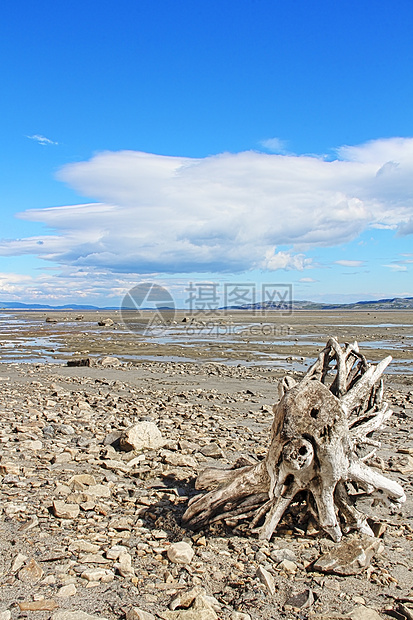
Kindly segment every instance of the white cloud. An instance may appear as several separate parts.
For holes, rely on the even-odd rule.
[[[300,278],[298,281],[302,283],[314,283],[318,281],[310,277],[302,277],[304,278]]]
[[[214,272],[239,272],[253,268],[302,270],[314,266],[304,253],[317,246],[330,247],[350,241],[368,227],[392,227],[403,231],[413,219],[413,139],[396,139],[373,141],[361,146],[339,148],[339,160],[329,161],[312,156],[279,155],[254,152],[227,153],[200,159],[162,156],[133,151],[103,152],[84,162],[69,164],[61,169],[58,178],[94,202],[79,205],[31,210],[19,215],[26,220],[42,222],[49,227],[49,235],[0,242],[0,255],[32,254],[75,268],[103,270],[123,274]],[[345,266],[359,266],[360,261],[348,261]]]
[[[94,270],[92,278],[89,270],[75,269],[65,267],[59,270],[54,267],[51,271],[34,276],[15,273],[0,273],[0,306],[2,301],[30,301],[34,303],[45,303],[58,304],[73,303],[76,299],[80,304],[84,299],[89,303],[99,305],[103,304],[118,305],[118,299],[124,295],[132,286],[136,285],[136,277],[117,277],[110,273]]]
[[[390,269],[396,272],[403,272],[407,271],[407,269],[406,265],[394,263],[390,263],[392,264],[386,264],[382,266]]]
[[[44,136],[37,134],[33,135],[29,135],[25,137],[34,140],[40,144],[43,145],[58,145],[58,142],[53,141]]]
[[[273,153],[285,154],[287,150],[287,142],[276,137],[268,139],[262,140],[260,143],[265,149]]]
[[[304,254],[292,254],[289,252],[285,252],[281,251],[277,252],[273,249],[268,251],[265,258],[260,265],[261,268],[266,270],[273,271],[280,269],[301,271],[312,266],[312,259],[306,258]]]
[[[345,259],[341,260],[335,261],[335,264],[348,267],[359,267],[363,265],[364,263],[364,261],[360,260],[343,260]]]

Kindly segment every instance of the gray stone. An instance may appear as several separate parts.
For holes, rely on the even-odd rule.
[[[75,551],[92,554],[95,554],[99,552],[100,548],[98,545],[91,543],[86,540],[80,539],[72,542],[69,547],[69,551]]]
[[[163,446],[165,442],[162,437],[161,433],[157,426],[152,422],[142,421],[128,428],[122,435],[119,440],[120,449],[127,451],[149,449],[156,449]]]
[[[298,567],[295,563],[287,559],[283,559],[278,566],[278,568],[288,573],[292,574],[296,572]]]
[[[146,611],[136,607],[131,608],[126,614],[126,620],[155,620],[155,616],[152,614]]]
[[[92,485],[86,488],[87,495],[91,495],[95,497],[102,497],[109,498],[111,495],[111,490],[108,485],[97,484],[96,485]]]
[[[125,546],[121,545],[115,545],[109,549],[106,553],[106,558],[116,560],[118,560],[121,555],[127,553],[127,549]]]
[[[106,583],[113,581],[115,575],[112,570],[100,568],[94,569],[89,569],[81,573],[81,577],[89,581],[96,581],[96,582],[100,581]]]
[[[57,612],[52,615],[51,620],[109,620],[101,616],[91,615],[83,611],[77,610],[79,611],[61,611]]]
[[[193,457],[189,455],[185,455],[181,453],[166,451],[163,454],[163,461],[167,464],[177,467],[197,467],[198,463]]]
[[[57,593],[57,596],[61,598],[67,598],[76,594],[77,590],[75,584],[68,584],[63,586],[62,586]]]
[[[269,571],[264,568],[263,566],[259,566],[257,570],[257,575],[260,580],[266,587],[268,591],[271,595],[275,595],[275,589],[276,591],[274,578]]]
[[[216,458],[222,458],[225,456],[221,448],[214,442],[213,442],[201,447],[199,451],[205,456],[207,457]]]
[[[348,615],[351,620],[382,620],[382,616],[377,613],[374,609],[361,605],[353,609]]]
[[[96,479],[94,475],[88,474],[76,474],[69,480],[69,484],[78,490],[83,490],[85,486],[91,486],[96,485]]]
[[[39,440],[26,440],[19,443],[20,447],[24,450],[28,450],[37,451],[42,449],[43,445],[41,441]]]
[[[326,573],[333,573],[341,575],[350,575],[360,573],[368,567],[372,558],[375,553],[380,553],[384,548],[383,544],[380,540],[366,536],[357,538],[347,539],[336,545],[328,552],[322,555],[314,564],[314,570]]]
[[[179,592],[172,600],[169,605],[169,609],[173,611],[179,608],[189,608],[193,603],[197,596],[205,596],[206,592],[202,587],[196,586],[190,590],[183,592]]]
[[[314,597],[311,589],[307,589],[302,592],[291,596],[287,599],[284,606],[285,608],[290,607],[297,609],[306,609],[312,606],[314,602]]]
[[[280,549],[276,549],[272,551],[271,552],[270,556],[275,562],[279,563],[283,561],[284,560],[288,560],[293,562],[296,561],[296,557],[295,553],[291,550],[287,548],[284,548]]]
[[[119,557],[117,562],[114,565],[114,567],[122,577],[129,578],[134,576],[135,574],[134,568],[132,566],[132,558],[130,554],[124,551]]]
[[[218,616],[206,597],[199,595],[195,599],[191,607],[188,609],[173,611],[167,611],[158,615],[164,620],[218,620]]]
[[[167,553],[168,558],[171,562],[179,564],[187,564],[191,562],[194,555],[194,551],[191,546],[187,543],[182,541],[175,543],[171,544],[168,548]]]
[[[32,558],[18,573],[18,577],[21,581],[25,583],[34,584],[38,582],[42,578],[43,574],[43,570],[39,564]]]
[[[14,573],[18,571],[25,563],[28,559],[28,556],[24,555],[25,554],[18,553],[14,560],[11,568],[11,572]]]
[[[118,358],[111,356],[107,356],[98,360],[98,364],[104,367],[116,367],[122,365],[122,363]]]
[[[38,600],[22,601],[18,603],[18,605],[21,611],[52,611],[58,607],[58,605],[54,599],[40,599]]]
[[[78,517],[80,509],[78,504],[67,504],[63,501],[58,500],[54,500],[53,505],[53,512],[56,517],[60,518],[69,519],[73,519]]]

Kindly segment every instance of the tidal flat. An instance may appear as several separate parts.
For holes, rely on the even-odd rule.
[[[170,317],[166,313],[159,319],[166,324],[154,320],[155,314],[149,311],[142,311],[138,318],[134,312],[124,321],[120,311],[66,311],[44,312],[8,311],[0,312],[0,362],[32,362],[64,363],[72,357],[88,356],[93,358],[112,354],[123,361],[139,362],[144,361],[213,362],[234,365],[259,365],[288,372],[292,370],[302,371],[312,363],[330,336],[335,336],[341,343],[358,341],[370,360],[375,361],[392,354],[393,360],[388,372],[399,374],[411,374],[413,370],[413,311],[319,311],[296,311],[292,313],[227,311],[189,315],[179,311]],[[106,319],[111,319],[111,325],[101,327],[98,323]]]

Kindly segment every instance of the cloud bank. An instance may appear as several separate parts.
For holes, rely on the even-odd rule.
[[[85,269],[99,269],[116,273],[146,273],[237,272],[259,268],[266,270],[289,269],[301,271],[313,265],[305,253],[317,247],[329,247],[349,242],[370,226],[396,229],[400,235],[413,233],[413,139],[394,138],[339,148],[334,162],[321,157],[271,154],[258,152],[226,153],[199,159],[164,156],[132,151],[102,152],[87,161],[63,166],[57,177],[89,200],[84,204],[26,211],[19,216],[25,219],[44,223],[50,230],[50,235],[1,241],[0,255],[33,254],[60,264]]]

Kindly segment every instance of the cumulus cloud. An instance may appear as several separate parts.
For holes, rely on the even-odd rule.
[[[38,143],[44,146],[47,145],[58,145],[58,142],[53,141],[46,137],[38,134],[33,134],[35,135],[28,135],[27,138],[34,140]]]
[[[285,269],[303,270],[314,266],[305,252],[318,246],[329,247],[350,241],[368,227],[390,227],[407,233],[413,217],[413,139],[394,138],[339,149],[336,161],[328,161],[318,157],[245,152],[234,154],[226,153],[199,159],[165,156],[132,151],[102,152],[87,161],[65,165],[57,177],[90,201],[84,204],[26,211],[19,217],[46,224],[51,234],[0,242],[0,255],[34,254],[62,265],[110,271],[114,273],[140,273],[240,272],[255,268],[270,270]]]
[[[306,258],[304,254],[294,254],[282,251],[276,252],[270,249],[267,253],[265,258],[260,265],[261,268],[270,271],[274,271],[280,269],[301,271],[312,266],[312,259]]]

